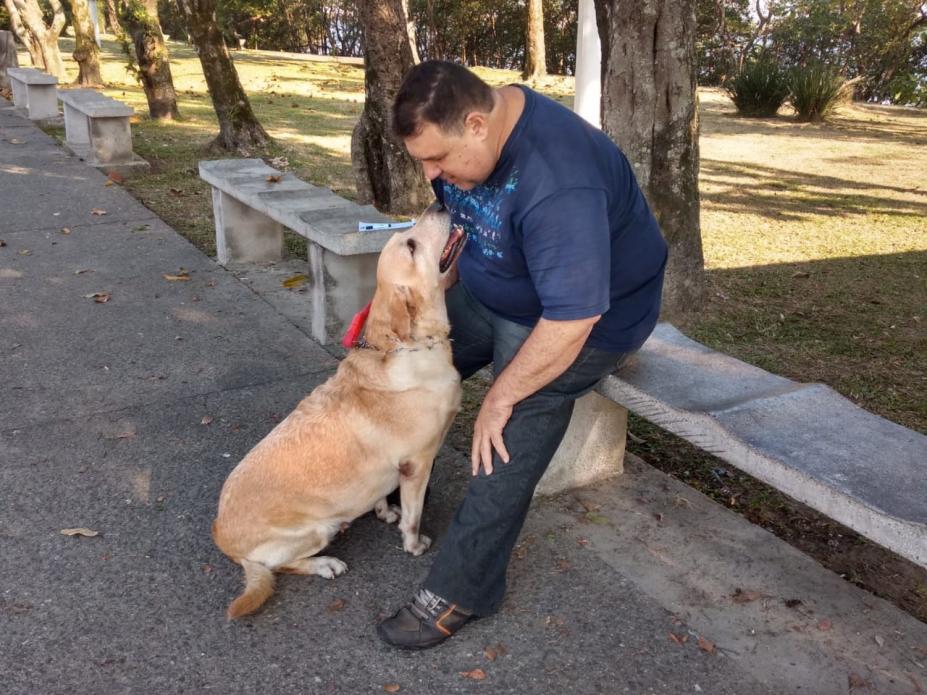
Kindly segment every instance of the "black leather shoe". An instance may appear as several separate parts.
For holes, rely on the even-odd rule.
[[[472,615],[455,604],[450,604],[442,598],[425,589],[421,589],[409,605],[402,608],[393,616],[382,621],[376,628],[381,639],[392,646],[404,649],[424,649],[436,646],[452,635],[471,619]]]

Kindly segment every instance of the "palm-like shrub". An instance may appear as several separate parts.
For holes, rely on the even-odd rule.
[[[789,97],[800,121],[822,122],[833,113],[834,108],[848,98],[851,92],[850,85],[836,69],[821,63],[813,63],[803,67],[795,68],[791,73],[789,81],[790,92]]]
[[[754,61],[745,62],[740,71],[725,84],[725,88],[733,101],[740,115],[751,117],[773,117],[789,95],[789,85],[788,78],[773,58],[766,56]]]

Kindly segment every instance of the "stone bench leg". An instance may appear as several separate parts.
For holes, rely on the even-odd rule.
[[[312,337],[322,344],[340,342],[343,334],[356,313],[372,299],[376,288],[376,270],[379,253],[362,254],[347,256],[338,255],[309,240],[308,248],[312,303]]]
[[[89,118],[66,102],[63,106],[66,141],[68,144],[86,146],[90,145],[90,133]]]
[[[539,483],[535,495],[553,495],[574,488],[591,484],[622,473],[626,442],[628,410],[595,392],[590,392],[576,401],[572,418],[568,429],[547,470]]]
[[[89,119],[89,138],[91,149],[90,155],[94,164],[102,165],[131,162],[133,157],[131,131],[128,117],[98,117]]]
[[[213,209],[216,229],[216,238],[217,260],[222,266],[233,262],[264,262],[282,259],[283,241],[283,227],[277,222],[245,205],[217,188],[212,188]]]
[[[55,84],[39,85],[34,84],[25,86],[26,89],[27,115],[30,120],[40,120],[56,118],[59,114],[57,104],[57,94]]]
[[[18,80],[13,78],[10,78],[14,108],[25,110],[27,105],[26,85]]]

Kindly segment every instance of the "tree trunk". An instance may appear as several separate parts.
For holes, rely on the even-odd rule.
[[[25,29],[32,35],[35,49],[37,53],[33,58],[33,62],[47,73],[56,76],[62,81],[65,75],[60,52],[58,46],[58,39],[65,22],[65,14],[59,0],[48,0],[54,16],[50,26],[45,24],[42,9],[39,5],[37,0],[11,0]]]
[[[157,0],[131,0],[122,6],[122,21],[132,41],[138,67],[137,75],[144,89],[151,118],[162,120],[174,120],[180,117],[175,89],[173,84],[168,52],[165,43],[158,16]]]
[[[392,105],[404,75],[414,65],[407,29],[407,22],[400,0],[369,0],[361,4],[360,17],[364,32],[365,87],[366,97],[364,110],[352,134],[352,161],[360,203],[372,203],[381,211],[396,214],[419,214],[433,199],[433,193],[418,162],[409,156],[402,143],[395,140],[391,131],[391,117]]]
[[[106,21],[109,26],[109,30],[113,35],[118,36],[123,32],[119,19],[115,0],[105,0],[105,11]]]
[[[420,62],[420,58],[417,47],[415,25],[411,18],[409,4],[409,0],[401,0],[401,8],[406,21],[406,32],[410,47],[412,57],[413,65]]]
[[[271,140],[254,115],[247,96],[242,87],[235,67],[216,21],[216,0],[178,0],[186,19],[191,38],[196,48],[219,123],[220,131],[212,146],[229,151],[246,151],[264,146]]]
[[[522,75],[522,79],[531,79],[546,75],[546,54],[544,33],[543,10],[542,0],[527,0],[528,16],[526,38],[526,51],[524,71]]]
[[[90,9],[88,0],[69,0],[72,11],[72,23],[75,34],[75,49],[72,55],[79,66],[79,73],[74,83],[84,87],[103,85],[100,69],[99,49],[95,41],[95,29],[91,20]]]
[[[700,235],[698,177],[699,164],[695,53],[695,1],[691,0],[682,4],[668,0],[641,0],[631,3],[614,0],[596,0],[598,25],[602,46],[602,117],[603,129],[624,151],[667,239],[670,253],[664,289],[664,315],[671,318],[699,308],[704,291],[704,265]]]
[[[37,40],[23,23],[18,10],[13,0],[4,0],[5,6],[10,16],[11,26],[13,31],[26,48],[30,55],[34,67],[41,70],[45,68],[43,57]]]

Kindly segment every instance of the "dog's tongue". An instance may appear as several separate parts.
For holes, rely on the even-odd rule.
[[[350,349],[355,346],[363,329],[371,308],[371,301],[366,306],[356,313],[342,339],[342,346],[346,349]]]

